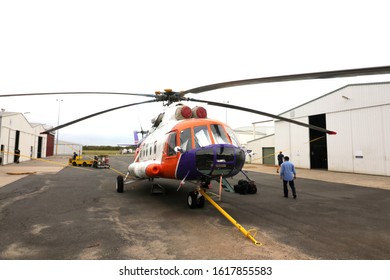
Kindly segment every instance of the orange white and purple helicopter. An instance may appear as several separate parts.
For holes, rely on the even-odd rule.
[[[135,154],[134,161],[129,165],[125,176],[119,175],[116,181],[116,190],[120,193],[124,191],[124,185],[139,180],[163,178],[180,180],[180,188],[187,181],[196,182],[195,190],[191,190],[187,197],[188,206],[192,208],[201,208],[204,204],[204,198],[201,193],[209,187],[211,180],[221,180],[227,190],[234,191],[226,179],[234,176],[241,172],[246,176],[242,171],[245,161],[245,151],[241,146],[232,129],[222,121],[209,119],[205,108],[200,106],[189,107],[188,103],[195,102],[253,113],[288,122],[319,131],[325,134],[334,135],[336,132],[323,128],[300,122],[277,115],[271,114],[253,109],[240,107],[227,103],[222,103],[186,97],[187,94],[196,94],[218,89],[245,85],[314,79],[338,78],[355,76],[389,74],[390,66],[376,67],[287,75],[233,81],[208,85],[178,92],[167,90],[153,94],[122,93],[116,92],[71,92],[31,93],[0,95],[1,97],[35,95],[64,94],[116,94],[148,97],[149,100],[125,105],[98,112],[58,126],[43,132],[48,133],[98,115],[123,108],[154,102],[163,102],[166,108],[153,119],[151,128],[146,135],[140,142]]]

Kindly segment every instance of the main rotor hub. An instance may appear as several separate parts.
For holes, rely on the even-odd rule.
[[[156,96],[155,96],[157,101],[167,102],[163,104],[166,106],[167,106],[175,102],[179,102],[183,100],[186,100],[181,92],[176,92],[171,89],[164,89],[164,92],[158,91],[155,92]]]

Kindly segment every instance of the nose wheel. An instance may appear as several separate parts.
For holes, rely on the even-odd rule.
[[[205,199],[204,196],[201,195],[200,192],[196,191],[191,191],[193,192],[189,192],[187,199],[188,206],[193,209],[198,208],[203,208],[204,206]]]

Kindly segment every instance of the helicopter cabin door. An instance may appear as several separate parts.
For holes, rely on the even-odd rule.
[[[176,167],[178,162],[179,156],[179,154],[175,151],[175,147],[177,147],[177,131],[173,131],[168,134],[168,136],[165,145],[162,159],[163,169],[163,173],[164,177],[173,178],[175,178]]]

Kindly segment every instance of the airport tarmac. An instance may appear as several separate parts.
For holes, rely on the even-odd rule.
[[[15,164],[17,163],[0,166],[0,188],[18,180],[31,174],[50,173],[56,173],[63,169],[64,167],[68,166],[68,161],[69,157],[63,156],[55,156],[46,158],[36,159],[20,162],[19,164]]]
[[[178,181],[158,179],[166,193],[152,194],[148,180],[126,185],[125,192],[120,194],[115,191],[116,176],[119,171],[125,171],[132,156],[114,156],[110,158],[111,169],[96,169],[88,167],[66,168],[68,157],[53,157],[42,160],[35,160],[0,167],[0,193],[0,223],[5,226],[0,228],[0,259],[138,259],[142,260],[157,259],[232,259],[307,260],[312,259],[335,260],[339,259],[364,260],[388,260],[390,255],[389,195],[383,188],[389,185],[389,177],[349,174],[325,171],[298,170],[297,188],[298,199],[284,198],[281,183],[275,167],[247,164],[244,169],[258,187],[258,195],[245,195],[223,192],[221,200],[215,199],[221,207],[246,229],[251,231],[261,246],[256,246],[207,202],[203,209],[190,209],[187,205],[187,193],[193,187],[189,182],[178,192]],[[231,183],[237,182],[243,174],[232,179]],[[330,182],[342,179],[342,183]],[[208,193],[216,192],[215,188]]]
[[[56,173],[68,165],[68,161],[69,157],[63,156],[55,156],[42,159],[36,159],[22,162],[18,164],[13,164],[2,166],[0,166],[0,188],[19,179],[34,173]],[[313,170],[297,168],[297,178],[302,178],[337,183],[384,189],[390,190],[390,176],[380,176],[363,174],[359,174],[339,172],[335,172],[324,170]],[[244,170],[269,174],[279,175],[276,172],[276,167],[258,164],[245,164]]]

